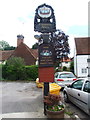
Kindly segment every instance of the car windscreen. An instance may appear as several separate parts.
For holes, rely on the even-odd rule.
[[[84,91],[88,93],[90,93],[90,81],[86,81],[84,87],[83,91]]]
[[[71,73],[62,73],[64,74],[60,74],[59,78],[75,78],[75,76]]]

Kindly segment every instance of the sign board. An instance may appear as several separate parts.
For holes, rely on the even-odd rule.
[[[38,32],[41,32],[42,30],[42,33],[47,33],[56,31],[52,28],[54,28],[54,25],[50,23],[39,23],[36,25],[36,30],[37,28]]]
[[[54,67],[42,67],[40,68],[39,66],[39,82],[54,82],[54,74],[55,70],[54,72]]]
[[[55,32],[56,30],[56,23],[55,19],[54,12],[51,6],[44,4],[43,4],[39,6],[38,7],[36,10],[34,21],[34,31],[37,31],[42,33],[46,33]]]
[[[48,8],[44,3],[44,5],[38,8],[38,15],[42,18],[47,18],[51,16],[52,14],[52,10],[49,6]]]
[[[54,63],[54,51],[51,45],[49,44],[41,44],[39,47],[39,67],[53,67]]]

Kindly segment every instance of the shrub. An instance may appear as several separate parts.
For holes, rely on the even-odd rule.
[[[74,73],[74,62],[73,60],[70,64],[70,71]]]
[[[30,65],[32,66],[27,66],[25,67],[26,69],[27,78],[30,79],[30,78],[34,80],[36,80],[36,79],[38,76],[38,66],[36,65]]]
[[[19,57],[14,57],[12,58],[11,58],[7,61],[5,65],[2,65],[2,69],[3,73],[2,71],[2,77],[7,80],[36,80],[36,79],[38,76],[38,66],[36,65],[29,66],[25,66],[24,61],[25,60]]]
[[[63,71],[67,71],[67,67],[65,66],[63,66]]]
[[[0,63],[0,80],[2,80],[2,65]]]
[[[4,79],[13,80],[22,80],[26,78],[25,67],[24,60],[22,58],[18,57],[13,57],[8,60],[7,61],[5,65],[3,65],[2,70],[3,71],[2,75]]]

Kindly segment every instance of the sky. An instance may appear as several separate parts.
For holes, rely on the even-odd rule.
[[[51,6],[54,10],[56,21],[56,27],[57,29],[61,29],[65,34],[69,36],[70,53],[70,57],[73,57],[74,53],[75,44],[74,43],[74,38],[79,37],[87,37],[88,35],[88,1],[90,0],[0,0],[0,41],[3,40],[8,42],[10,46],[17,46],[17,35],[21,34],[25,37],[23,42],[31,48],[33,44],[37,42],[37,40],[33,37],[39,33],[35,32],[34,31],[34,21],[35,11],[38,6],[44,3]]]

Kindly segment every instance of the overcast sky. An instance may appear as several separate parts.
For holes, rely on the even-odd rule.
[[[44,3],[45,3],[52,6],[54,10],[56,21],[56,28],[59,29],[60,29],[65,32],[65,34],[69,35],[69,42],[71,50],[71,54],[69,55],[73,56],[74,50],[74,38],[77,37],[87,37],[88,35],[88,1],[90,0],[0,0],[0,41],[3,40],[7,41],[10,45],[15,46],[17,45],[17,35],[20,34],[24,35],[25,39],[24,38],[24,43],[28,45],[30,47],[37,41],[34,37],[34,35],[38,33],[34,32],[34,21],[35,11],[38,6]]]

